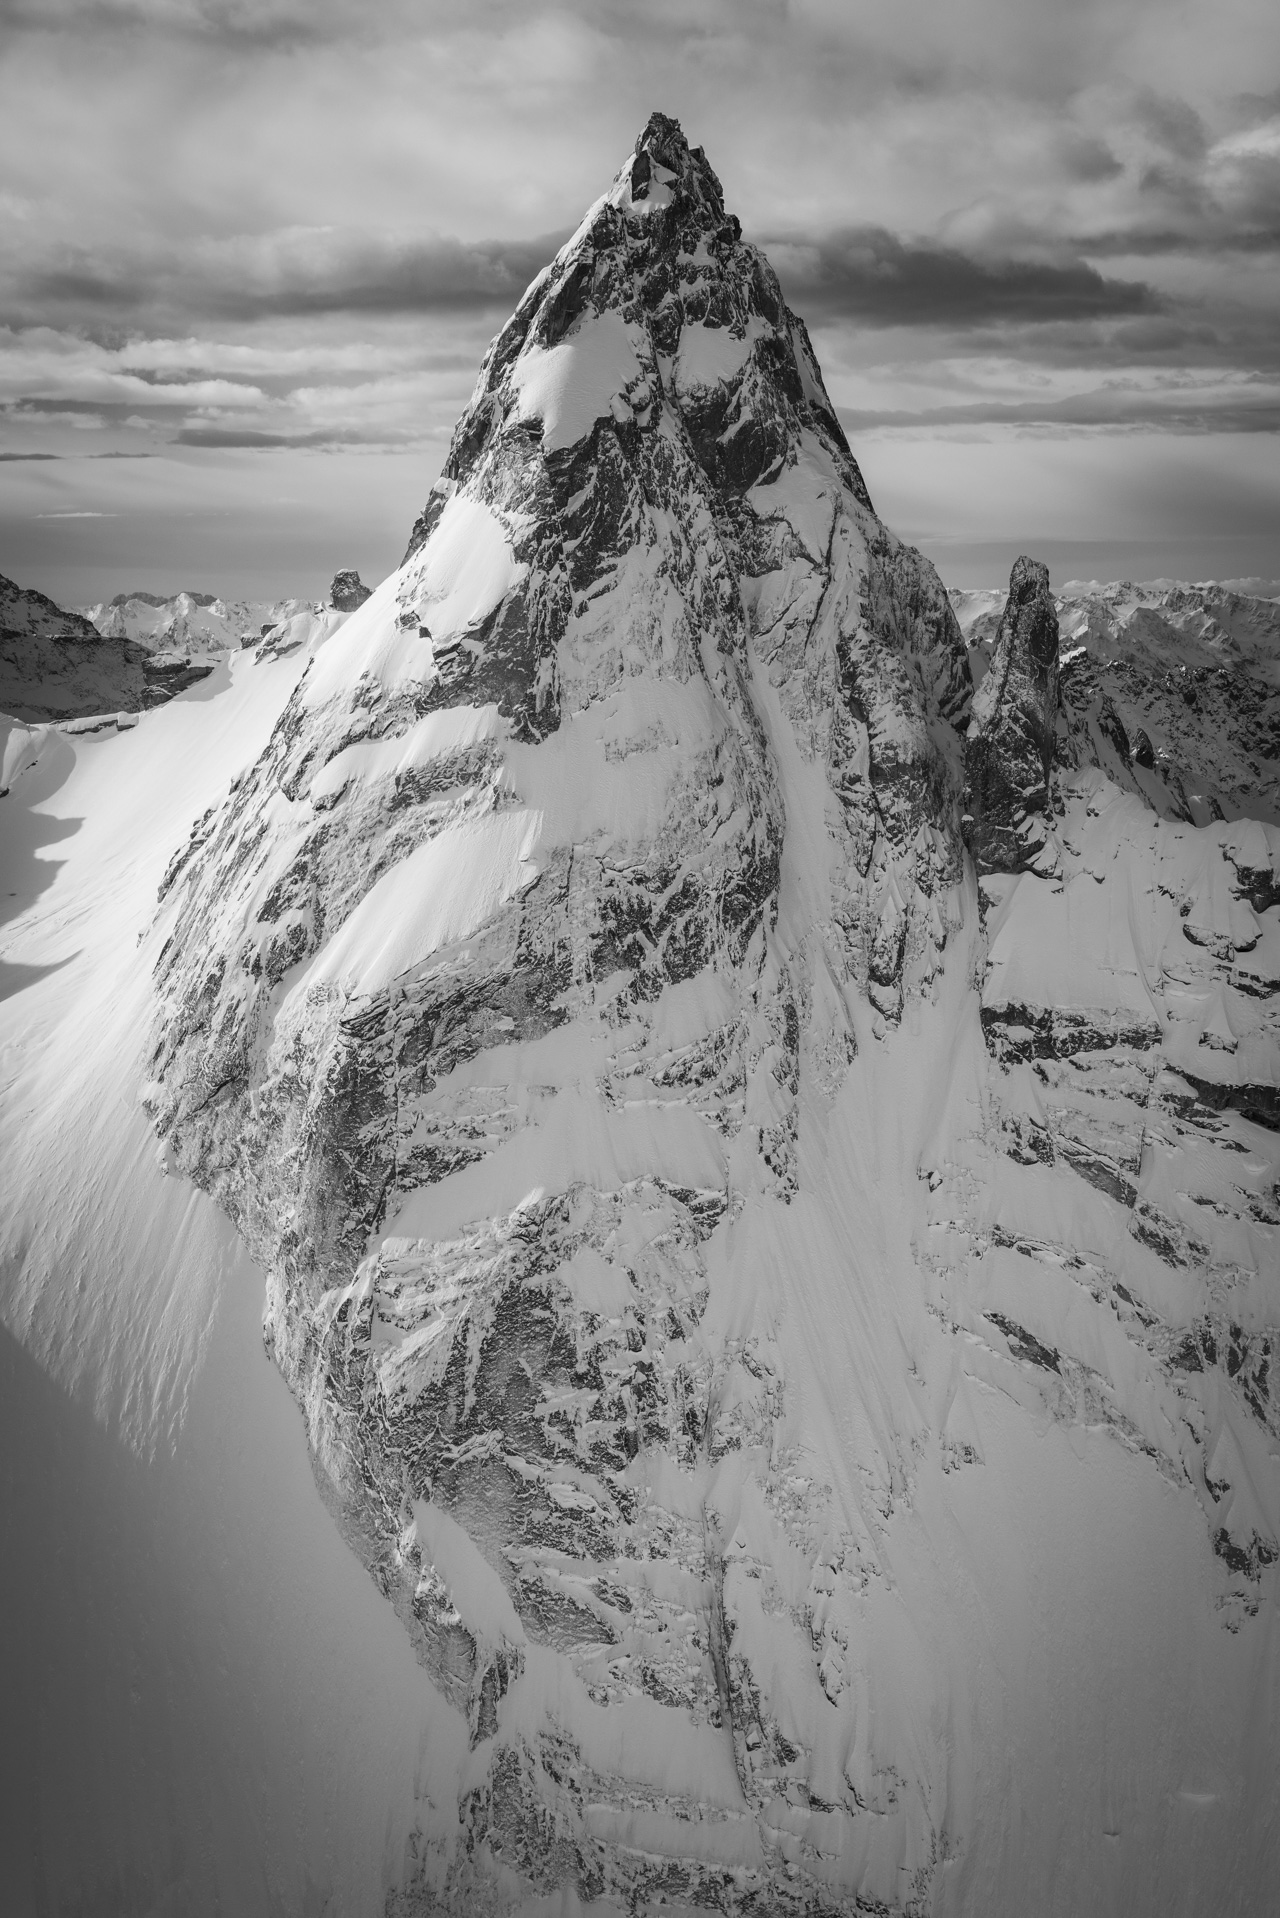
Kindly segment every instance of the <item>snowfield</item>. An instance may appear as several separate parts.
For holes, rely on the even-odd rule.
[[[6,1912],[302,1912],[329,1898],[333,1910],[374,1913],[401,1873],[417,1795],[449,1759],[447,1726],[424,1743],[434,1696],[388,1608],[339,1538],[317,1495],[300,1424],[283,1383],[261,1353],[262,1278],[215,1204],[167,1172],[138,1097],[148,1016],[147,932],[172,842],[258,751],[302,662],[256,668],[248,655],[125,734],[54,736],[38,768],[3,804],[0,1156],[3,1165],[0,1603],[6,1633],[0,1905]]]
[[[354,612],[286,628],[125,730],[12,729],[0,948],[4,1596],[10,1655],[0,1901],[13,1910],[439,1914],[896,1913],[946,1918],[1263,1912],[1279,1871],[1280,1652],[1280,858],[1268,603],[1054,601],[1044,568],[1020,558],[1007,594],[956,596],[878,521],[799,322],[676,124],[655,114],[615,182],[499,334],[401,567]]]

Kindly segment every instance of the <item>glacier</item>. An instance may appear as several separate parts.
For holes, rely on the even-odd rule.
[[[16,1908],[431,1913],[1261,1912],[1275,1877],[1280,1256],[1280,829],[1275,818],[1277,635],[1255,603],[1053,592],[1030,556],[1003,595],[948,595],[932,566],[879,521],[801,322],[675,122],[655,114],[614,181],[496,338],[400,568],[340,618],[303,614],[125,732],[43,734],[4,805],[12,916],[3,947],[6,1407],[12,1406],[13,1613],[39,1651],[23,1702],[27,1780],[4,1851]],[[100,1779],[81,1750],[130,1753]],[[265,1283],[265,1365],[251,1323]]]

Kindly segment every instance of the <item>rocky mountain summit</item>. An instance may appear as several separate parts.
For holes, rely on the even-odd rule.
[[[1032,863],[1044,840],[1034,830],[1048,808],[1059,707],[1059,627],[1046,567],[1023,556],[1016,561],[997,629],[991,661],[973,704],[965,745],[969,840],[979,872],[1020,870]]]
[[[1192,1517],[1214,1627],[1247,1633],[1273,1589],[1280,1487],[1275,1471],[1280,837],[1259,819],[1200,823],[1159,802],[1100,688],[1071,664],[1044,567],[1019,559],[976,693],[969,643],[933,567],[879,522],[800,321],[675,122],[654,114],[617,177],[496,337],[400,568],[340,623],[295,634],[309,659],[260,759],[196,825],[161,887],[149,1104],[170,1165],[219,1196],[267,1272],[266,1341],[303,1410],[318,1480],[344,1533],[394,1606],[466,1752],[446,1790],[428,1791],[389,1911],[510,1913],[567,1895],[606,1910],[927,1911],[981,1856],[985,1761],[1001,1709],[961,1644],[972,1602],[964,1554],[985,1481],[1011,1485],[1035,1430],[1068,1434],[1043,1496],[1068,1498],[1076,1446],[1149,1508]]]
[[[329,603],[332,608],[344,612],[353,612],[371,596],[371,589],[364,585],[358,572],[350,569],[342,569],[334,575],[329,594]]]

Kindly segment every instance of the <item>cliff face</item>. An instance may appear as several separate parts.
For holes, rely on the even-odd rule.
[[[220,1196],[268,1273],[267,1342],[302,1406],[322,1488],[471,1739],[455,1808],[426,1807],[403,1908],[499,1912],[550,1894],[743,1910],[925,1909],[973,1818],[973,1790],[951,1778],[943,1718],[986,1711],[958,1653],[931,1499],[984,1454],[973,1377],[1040,1417],[1102,1428],[1205,1503],[1204,1426],[1188,1411],[1150,1233],[1135,1277],[1116,1196],[1077,1169],[1105,1157],[1077,1111],[1045,1117],[1042,1059],[1069,1053],[1048,970],[1024,1037],[999,947],[1020,884],[1062,895],[1069,863],[1094,857],[1059,821],[1097,816],[1103,769],[1056,770],[1057,632],[1044,569],[1024,561],[975,713],[961,630],[933,568],[880,525],[828,398],[805,330],[675,123],[655,114],[615,181],[496,338],[400,569],[314,651],[261,759],[197,828],[165,878],[150,1103],[173,1164]],[[1115,1097],[1143,1107],[1161,1030],[1077,993],[1090,1049],[1125,1046]],[[1219,1558],[1247,1612],[1274,1547],[1257,1500],[1253,1530]],[[1009,1299],[1021,1259],[1042,1259],[1079,1304]],[[1259,1332],[1248,1334],[1262,1429],[1276,1429]],[[983,924],[961,834],[967,809],[987,887]],[[1016,808],[1050,822],[1029,874]],[[1082,1358],[1067,1357],[1060,1327],[1095,1313]],[[1094,1202],[1088,1266],[1061,1252]],[[919,1580],[892,1627],[884,1607],[912,1563]]]
[[[98,631],[88,619],[77,613],[65,611],[45,595],[34,589],[21,587],[0,574],[0,638],[13,639],[22,636],[44,639],[95,641],[100,637]]]
[[[1154,811],[1199,826],[1240,815],[1276,823],[1280,818],[1280,604],[1214,584],[1073,583],[1062,587],[1055,601],[1060,629],[1060,695],[1070,722],[1058,737],[1054,758],[1061,767],[1083,759],[1105,762],[1109,777],[1137,792]],[[983,677],[1007,603],[1004,593],[955,591],[951,596],[970,648],[976,682]]]
[[[973,704],[965,751],[971,846],[979,872],[1018,870],[1031,863],[1043,845],[1042,819],[1048,808],[1059,706],[1059,631],[1047,567],[1024,556],[1015,563],[988,670]]]

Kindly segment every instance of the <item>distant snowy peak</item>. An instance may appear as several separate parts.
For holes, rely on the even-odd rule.
[[[167,597],[140,592],[117,595],[114,599],[85,609],[87,617],[103,636],[128,639],[151,650],[200,656],[237,649],[277,623],[284,607],[297,602],[252,602],[229,600],[205,593],[183,592]]]
[[[332,616],[350,614],[372,594],[353,569],[336,572],[325,602],[293,597],[271,601],[241,601],[204,593],[184,592],[166,597],[145,592],[118,594],[114,599],[84,610],[97,632],[107,637],[126,638],[153,651],[203,658],[253,645],[267,639],[290,646],[303,642],[299,620],[305,621],[307,638],[322,629],[327,633],[342,622]]]
[[[1194,584],[1164,580],[1146,583],[1068,581],[1057,591],[1056,602],[1065,646],[1083,643],[1112,648],[1122,657],[1127,648],[1162,644],[1169,664],[1211,668],[1231,666],[1280,684],[1280,599],[1247,593],[1232,585],[1207,582]],[[983,590],[951,589],[950,598],[969,644],[989,643],[1006,600],[1004,588]]]

